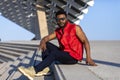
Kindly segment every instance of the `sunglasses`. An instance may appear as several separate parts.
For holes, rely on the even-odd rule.
[[[56,18],[56,21],[60,21],[61,20],[63,21],[67,18]]]

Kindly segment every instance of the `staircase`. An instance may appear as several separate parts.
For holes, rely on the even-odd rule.
[[[14,42],[13,41],[11,42],[0,42],[0,80],[28,80],[27,78],[23,76],[20,72],[17,71],[17,68],[21,65],[26,67],[32,65],[33,65],[35,60],[33,59],[37,56],[39,56],[36,53],[37,47],[38,49],[39,41],[24,41],[16,42],[18,41]]]
[[[120,41],[91,41],[90,44],[91,44],[92,54],[93,60],[99,65],[95,67],[85,65],[85,60],[82,61],[84,62],[78,62],[77,64],[73,65],[57,64],[53,64],[51,67],[51,69],[53,73],[51,76],[47,76],[35,77],[34,80],[120,80],[119,73],[120,75],[120,66],[119,59],[120,53],[119,55],[120,49]],[[22,75],[17,69],[20,66],[28,67],[29,66],[38,64],[41,60],[41,52],[37,52],[37,49],[39,45],[39,41],[12,41],[10,42],[0,42],[0,80],[28,80],[28,78]],[[58,45],[57,41],[55,39],[54,41],[50,41],[54,44]]]

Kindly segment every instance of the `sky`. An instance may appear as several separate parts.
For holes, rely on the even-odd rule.
[[[13,41],[22,40],[32,40],[30,39],[34,38],[35,35],[32,33],[23,28],[16,24],[7,19],[2,16],[0,16],[0,37],[1,41],[11,41],[15,40]]]
[[[84,18],[80,21],[80,25],[82,28],[84,32],[90,41],[91,40],[120,40],[120,0],[94,0],[94,6],[90,7],[89,6],[88,13],[84,15]],[[12,22],[5,18],[1,15],[0,16],[0,37],[1,41],[5,41],[18,40],[31,40],[35,35],[32,33],[24,29],[18,25]]]
[[[95,0],[95,3],[93,7],[89,7],[89,9],[87,10],[89,10],[87,14],[85,14],[83,20],[80,21],[80,24],[89,40],[120,40],[120,0]]]

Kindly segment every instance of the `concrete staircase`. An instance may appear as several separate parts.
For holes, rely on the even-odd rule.
[[[85,65],[85,57],[83,61],[84,62],[80,62],[74,65],[70,65],[56,64],[53,63],[51,67],[51,69],[53,72],[53,74],[49,76],[35,77],[34,80],[120,80],[120,75],[119,77],[120,71],[120,61],[119,63],[120,57],[119,59],[120,54],[118,54],[120,51],[120,41],[92,41],[90,42],[92,50],[92,55],[93,59],[98,65],[97,67],[93,67]],[[26,67],[37,64],[41,61],[41,52],[37,52],[37,49],[39,45],[39,41],[13,41],[9,42],[0,42],[0,80],[28,80],[27,78],[20,73],[17,69],[21,65]],[[57,41],[53,39],[52,43],[58,45]],[[110,74],[113,73],[115,74]],[[102,56],[101,54],[102,52]],[[99,54],[96,54],[97,53]]]
[[[0,45],[0,80],[27,80],[27,78],[23,76],[20,72],[17,71],[17,69],[20,65],[28,67],[27,66],[33,65],[35,60],[34,59],[36,55],[37,57],[35,50],[36,52],[36,50],[38,47],[39,42],[38,40],[36,44],[36,41],[27,42],[27,43],[23,41],[19,42],[1,42]]]

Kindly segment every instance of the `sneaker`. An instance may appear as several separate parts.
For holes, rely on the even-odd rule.
[[[25,68],[21,66],[21,67],[18,68],[18,70],[31,80],[35,79],[33,78],[36,77],[41,76],[50,75],[51,74],[50,71],[49,67],[47,67],[41,71],[36,74],[35,70],[33,66],[26,68]]]
[[[46,68],[34,75],[37,76],[41,76],[50,75],[50,71],[49,67],[46,67]]]
[[[31,80],[33,80],[35,76],[35,74],[36,74],[33,66],[28,68],[20,67],[19,66],[18,70]]]

